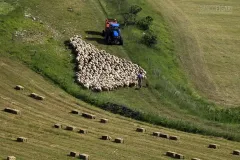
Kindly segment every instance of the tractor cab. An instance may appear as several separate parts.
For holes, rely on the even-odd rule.
[[[104,36],[107,43],[108,44],[118,44],[123,45],[123,42],[120,30],[120,25],[117,21],[116,19],[106,19],[105,24],[105,30],[103,30],[103,36]]]
[[[114,37],[118,37],[120,35],[120,31],[119,26],[121,26],[117,23],[111,23],[110,26],[110,31],[112,32],[113,36]]]

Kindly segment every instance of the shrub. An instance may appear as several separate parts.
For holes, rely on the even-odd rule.
[[[142,43],[150,47],[156,44],[157,44],[157,37],[155,33],[151,30],[149,30],[143,35],[142,42]]]
[[[123,14],[124,25],[126,26],[127,25],[132,25],[136,23],[136,16],[134,14],[130,13],[127,13]]]
[[[129,12],[128,13],[124,13],[123,16],[125,26],[128,25],[132,25],[136,23],[136,19],[137,15],[142,9],[141,7],[136,5],[132,5],[129,9]]]
[[[137,22],[138,27],[143,30],[148,30],[150,25],[152,24],[153,20],[153,18],[149,16],[146,17],[142,19]]]
[[[129,13],[136,15],[143,9],[141,7],[136,5],[132,5],[129,10]]]

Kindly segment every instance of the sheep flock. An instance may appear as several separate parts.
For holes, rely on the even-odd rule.
[[[104,91],[110,91],[122,87],[131,87],[136,86],[138,82],[137,80],[137,76],[141,71],[146,78],[146,71],[142,68],[136,64],[132,63],[132,62],[122,58],[119,58],[106,52],[105,50],[99,50],[93,45],[84,41],[81,36],[76,35],[70,39],[70,44],[73,48],[76,54],[77,68],[76,76],[77,82],[86,88],[95,91],[99,92]]]

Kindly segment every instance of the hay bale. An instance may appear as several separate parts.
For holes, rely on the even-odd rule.
[[[178,136],[169,136],[169,139],[172,140],[176,140],[176,141],[180,139]]]
[[[80,111],[76,110],[72,110],[71,113],[74,114],[80,114]]]
[[[9,108],[5,108],[4,111],[9,113],[16,114],[20,115],[21,113],[22,112],[16,109]]]
[[[233,155],[240,155],[240,150],[234,150],[233,153]]]
[[[17,90],[24,90],[24,87],[20,85],[16,85],[15,88]]]
[[[107,135],[103,135],[101,139],[104,140],[111,140],[112,138],[111,137]]]
[[[62,125],[60,124],[56,124],[55,123],[54,128],[62,128]]]
[[[18,137],[17,140],[19,142],[27,142],[29,140],[27,138],[23,137]]]
[[[69,155],[69,156],[74,157],[76,157],[80,154],[77,152],[71,151]]]
[[[90,114],[86,113],[82,113],[82,116],[89,119],[95,119],[95,115]]]
[[[116,138],[115,141],[117,143],[124,143],[124,142],[123,138]]]
[[[66,128],[65,129],[70,131],[74,131],[76,128],[77,127],[71,126],[66,126]]]
[[[153,136],[155,136],[159,137],[160,133],[161,132],[153,132]]]
[[[89,132],[85,129],[81,129],[80,128],[79,133],[83,134],[87,134]]]
[[[46,98],[44,97],[39,95],[35,98],[38,100],[44,100]]]
[[[202,160],[198,158],[197,158],[193,158],[190,160]]]
[[[176,153],[171,151],[167,151],[166,154],[166,156],[174,158],[176,154]]]
[[[176,153],[174,158],[179,159],[184,159],[184,156],[181,154]]]
[[[44,100],[46,98],[35,93],[31,93],[29,96],[37,100]]]
[[[8,160],[16,160],[16,157],[12,156],[8,156],[7,159]]]
[[[209,144],[208,148],[218,149],[220,146],[216,144]]]
[[[160,133],[159,137],[163,138],[167,138],[168,140],[169,136],[168,134]]]
[[[38,95],[35,93],[31,93],[29,96],[33,98],[36,98]]]
[[[136,131],[139,132],[143,132],[141,133],[146,132],[146,129],[144,128],[137,128]]]
[[[85,154],[79,154],[79,158],[83,160],[89,160],[89,155]]]
[[[108,123],[108,119],[106,119],[102,118],[101,120],[100,118],[100,123]]]

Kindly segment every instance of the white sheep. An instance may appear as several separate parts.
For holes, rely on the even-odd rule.
[[[137,75],[139,71],[142,71],[144,76],[146,76],[146,71],[142,68],[136,64],[134,64],[130,61],[124,60],[126,59],[119,58],[108,53],[104,50],[99,50],[93,45],[82,40],[82,37],[78,35],[70,38],[70,44],[74,47],[77,54],[76,59],[78,66],[78,70],[75,76],[76,76],[77,82],[82,85],[86,88],[91,89],[97,91],[109,91],[121,87],[132,86],[137,84]]]

